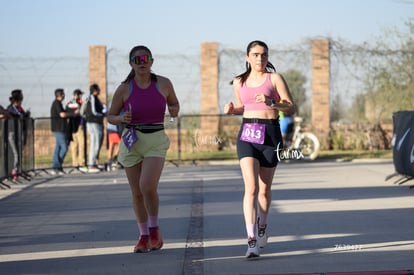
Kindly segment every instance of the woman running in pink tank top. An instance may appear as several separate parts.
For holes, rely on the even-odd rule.
[[[267,218],[271,200],[271,186],[278,161],[277,154],[278,148],[283,148],[278,116],[278,111],[293,114],[296,108],[286,83],[282,76],[276,72],[275,68],[268,60],[268,47],[263,41],[253,41],[247,46],[246,71],[235,78],[232,82],[235,93],[236,101],[235,105],[231,102],[225,105],[224,113],[228,114],[243,115],[243,121],[238,135],[237,146],[237,151],[245,187],[243,202],[243,207],[247,236],[248,248],[246,254],[247,258],[260,257],[259,248],[263,248],[267,242]]]

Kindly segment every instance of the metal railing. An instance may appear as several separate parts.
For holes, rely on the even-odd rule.
[[[241,117],[237,116],[217,115],[183,115],[170,122],[170,117],[165,117],[165,126],[166,132],[170,139],[170,146],[166,160],[172,162],[205,160],[210,159],[213,153],[215,158],[234,158],[237,132],[241,122]],[[0,145],[2,149],[0,156],[0,181],[12,179],[16,172],[20,177],[31,171],[47,171],[52,168],[52,161],[55,144],[55,139],[51,130],[49,117],[18,119],[0,120]],[[107,149],[106,127],[104,127],[104,139],[100,154],[100,164],[104,164],[107,156]],[[63,166],[64,169],[73,169],[70,143]],[[85,164],[87,162],[89,135],[85,134]]]
[[[34,119],[30,118],[26,118],[24,119],[16,119],[0,120],[0,145],[2,150],[0,152],[0,178],[2,183],[4,178],[11,178],[19,176],[25,177],[27,172],[35,170],[34,159],[35,159],[34,144]]]

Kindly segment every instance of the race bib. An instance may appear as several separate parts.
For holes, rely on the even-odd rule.
[[[265,133],[265,124],[255,123],[244,123],[244,124],[240,140],[244,141],[258,144],[262,144],[264,143]]]
[[[138,137],[137,137],[135,128],[133,127],[132,127],[128,129],[122,136],[123,141],[126,146],[128,150],[128,152],[130,152],[134,144],[138,141]]]

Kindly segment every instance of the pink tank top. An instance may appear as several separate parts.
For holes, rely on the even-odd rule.
[[[131,107],[132,113],[132,118],[130,124],[134,125],[135,124],[163,123],[165,114],[166,106],[166,100],[164,96],[160,93],[157,87],[157,83],[155,81],[151,81],[151,84],[147,88],[143,89],[138,87],[134,79],[130,80],[130,95],[124,105],[124,111],[127,111],[130,103]]]
[[[280,97],[277,91],[274,87],[271,81],[271,73],[267,73],[266,79],[265,79],[264,83],[257,87],[248,87],[245,82],[239,89],[240,97],[241,101],[244,106],[244,111],[252,111],[269,110],[273,109],[262,102],[256,102],[255,98],[255,94],[263,94],[269,98],[274,100],[278,102],[280,101]]]

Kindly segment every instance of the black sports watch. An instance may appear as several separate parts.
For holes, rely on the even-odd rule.
[[[270,106],[271,108],[275,107],[277,102],[273,99],[271,101],[271,105]]]

